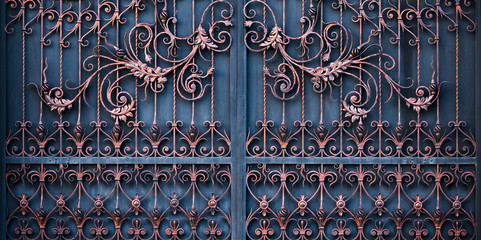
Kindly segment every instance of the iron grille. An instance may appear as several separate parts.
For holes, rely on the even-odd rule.
[[[134,0],[128,1],[6,0],[1,9],[3,58],[4,64],[5,113],[4,184],[6,212],[2,213],[7,238],[14,239],[374,239],[476,239],[476,216],[480,201],[476,194],[476,140],[481,136],[473,98],[479,95],[478,53],[472,50],[479,43],[476,16],[479,20],[479,4],[469,0],[245,0]]]
[[[462,97],[473,96],[472,88],[462,79],[470,79],[473,56],[467,56],[472,46],[463,44],[473,40],[476,25],[463,7],[468,8],[469,4],[459,2],[421,1],[342,1],[322,2],[250,1],[245,6],[246,28],[245,43],[250,52],[256,53],[248,56],[250,70],[248,76],[248,94],[259,101],[248,101],[250,113],[247,155],[254,157],[311,157],[475,157],[476,144],[474,134],[467,124],[472,121],[472,105],[463,106],[458,103]],[[255,107],[260,102],[262,107]]]

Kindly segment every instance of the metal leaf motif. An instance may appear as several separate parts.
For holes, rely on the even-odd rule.
[[[73,101],[72,100],[60,98],[52,97],[48,95],[44,96],[44,97],[46,101],[45,101],[48,107],[49,106],[51,111],[55,111],[56,110],[58,114],[61,114],[66,109],[70,109],[72,106]]]
[[[356,107],[352,105],[348,105],[344,100],[343,105],[343,111],[346,111],[345,117],[347,118],[351,118],[352,123],[353,122],[367,117],[368,111],[364,110],[366,109]]]
[[[266,40],[262,43],[261,42],[260,47],[266,47],[266,49],[270,48],[271,47],[275,49],[276,47],[277,49],[278,44],[283,44],[282,36],[281,35],[282,30],[279,27],[275,26],[271,31],[269,35]],[[249,26],[248,24],[247,26]]]
[[[135,110],[134,105],[135,107],[135,103],[134,101],[129,104],[121,107],[115,108],[110,111],[111,113],[112,118],[122,121],[127,121],[128,116],[129,117],[133,117],[133,113],[131,113]]]
[[[165,84],[167,82],[167,78],[165,77],[169,72],[170,74],[170,70],[159,67],[154,68],[150,67],[146,64],[139,61],[140,62],[129,62],[125,63],[125,65],[134,75],[135,76],[142,79],[146,82],[149,83],[153,83],[153,82],[161,84]]]
[[[209,50],[215,49],[219,47],[215,44],[213,42],[208,36],[206,31],[205,30],[202,26],[199,26],[198,29],[198,35],[197,35],[195,40],[195,44],[197,44],[203,49],[207,48]],[[228,24],[229,24],[231,25],[229,21]],[[228,26],[230,25],[226,25]]]

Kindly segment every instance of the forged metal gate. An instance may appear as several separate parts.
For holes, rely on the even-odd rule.
[[[1,9],[2,41],[2,135],[6,140],[2,147],[2,231],[8,239],[364,239],[475,239],[479,232],[480,193],[476,191],[476,140],[480,140],[481,88],[478,20],[481,16],[479,3],[469,0],[229,0],[90,0],[6,0]]]

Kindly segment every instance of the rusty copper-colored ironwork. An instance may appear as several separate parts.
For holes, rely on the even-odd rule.
[[[231,235],[230,199],[229,195],[231,183],[229,166],[220,165],[115,165],[51,165],[10,165],[7,173],[8,189],[7,235],[9,239],[229,239]]]
[[[471,129],[477,126],[473,115],[474,55],[472,51],[477,24],[474,20],[475,3],[469,0],[129,0],[5,0],[6,23],[7,85],[6,192],[6,235],[12,239],[261,239],[377,239],[475,239],[475,171],[476,141]]]
[[[263,87],[263,110],[261,120],[256,122],[257,128],[249,131],[246,148],[248,156],[286,157],[297,156],[342,157],[348,156],[363,157],[471,157],[477,152],[475,140],[465,121],[460,119],[459,104],[459,51],[460,39],[459,32],[465,24],[465,32],[474,32],[476,26],[466,8],[472,7],[470,2],[454,1],[381,1],[350,1],[342,0],[329,2],[309,0],[298,1],[302,5],[297,19],[292,17],[294,13],[286,11],[286,4],[293,6],[292,2],[251,0],[244,5],[246,34],[244,40],[248,51],[262,54],[263,65],[262,70],[263,84],[253,84],[257,87]],[[454,37],[455,43],[454,75],[440,76],[439,65],[448,62],[440,60],[448,53],[439,49],[440,44],[451,44]],[[455,113],[446,118],[440,116],[440,110],[447,102],[439,103],[438,98],[455,92]],[[413,77],[406,72],[411,66],[405,66],[402,56],[415,49],[416,60],[412,63],[416,70]],[[397,115],[383,113],[383,107],[394,108],[397,97]],[[320,103],[308,109],[307,103],[315,98],[309,91],[316,93]],[[334,116],[332,109],[327,116],[325,110],[337,105],[339,110]],[[423,119],[435,112],[435,124]],[[286,33],[289,29],[296,33],[296,27],[301,29],[298,35],[293,36]],[[421,55],[430,56],[431,62],[421,62]],[[319,118],[307,119],[308,112],[318,114]],[[289,122],[288,117],[294,116],[295,121]],[[274,11],[271,5],[283,10]],[[269,108],[279,109],[279,114]],[[446,32],[439,26],[447,26]],[[282,21],[277,20],[282,15]],[[450,85],[449,89],[443,85]]]
[[[476,226],[474,206],[475,175],[473,166],[449,165],[433,165],[429,166],[411,165],[316,165],[250,165],[247,176],[248,199],[251,203],[247,214],[246,227],[248,239],[398,239],[474,239]]]
[[[233,11],[231,3],[221,0],[209,1],[201,15],[195,14],[195,4],[192,0],[192,33],[184,37],[178,34],[176,0],[147,2],[133,0],[125,6],[117,1],[78,2],[78,6],[72,2],[37,0],[20,1],[6,0],[9,10],[15,13],[4,28],[9,35],[21,34],[22,42],[22,119],[16,122],[17,129],[10,132],[7,141],[7,155],[25,157],[50,156],[180,156],[184,157],[205,156],[228,156],[230,152],[230,138],[214,115],[214,75],[223,69],[215,70],[215,54],[229,51],[231,44],[230,28]],[[39,75],[28,69],[32,57],[28,52],[26,44],[38,44],[40,48],[40,69]],[[38,117],[27,119],[26,108],[37,103],[26,102],[35,87],[39,100],[40,112]],[[209,104],[210,116],[200,121],[196,115],[196,103],[210,94],[210,101],[198,104]],[[179,99],[190,104],[190,117],[187,126],[183,127],[185,120],[177,116]],[[172,111],[160,111],[158,101],[162,95],[170,95],[165,91],[168,84],[171,90]],[[148,119],[141,119],[138,113],[147,98],[153,99],[153,105],[147,106],[154,115]],[[75,79],[64,80],[66,64],[72,64],[76,59],[78,75]],[[57,77],[48,68],[57,63],[59,71]],[[166,128],[159,122],[168,113],[173,117],[165,123]],[[60,59],[48,58],[57,47]],[[139,22],[141,16],[149,16],[152,20],[148,22]],[[113,118],[113,123],[104,118],[102,110]],[[73,113],[66,114],[76,108],[76,120],[71,121]],[[96,110],[96,119],[91,119],[88,113]],[[58,119],[54,120],[48,110],[57,113]],[[96,105],[90,101],[92,95],[96,96]],[[91,120],[89,129],[83,122]],[[128,87],[124,87],[130,81],[134,83]],[[124,30],[124,42],[120,41]],[[91,52],[86,57],[84,52]],[[33,36],[41,36],[36,40]]]

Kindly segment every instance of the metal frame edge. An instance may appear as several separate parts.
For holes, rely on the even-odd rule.
[[[475,127],[476,134],[475,138],[478,145],[481,141],[481,32],[478,25],[478,29],[476,30],[475,43],[475,67],[475,87]],[[475,217],[478,224],[481,220],[481,192],[479,187],[481,186],[481,155],[478,148],[476,155],[476,199],[476,203],[475,207],[476,211]],[[475,10],[476,20],[477,24],[481,23],[481,2],[476,2]],[[481,239],[481,227],[477,226],[476,229],[476,239]]]
[[[0,100],[3,104],[0,104],[0,139],[6,139],[6,73],[6,31],[0,31],[0,88]],[[6,172],[6,158],[5,149],[6,141],[2,140],[0,146],[0,189],[0,208],[2,209],[0,212],[0,234],[1,232],[0,238],[6,239]],[[6,13],[6,4],[4,1],[0,6],[0,25],[5,27],[7,14]]]

